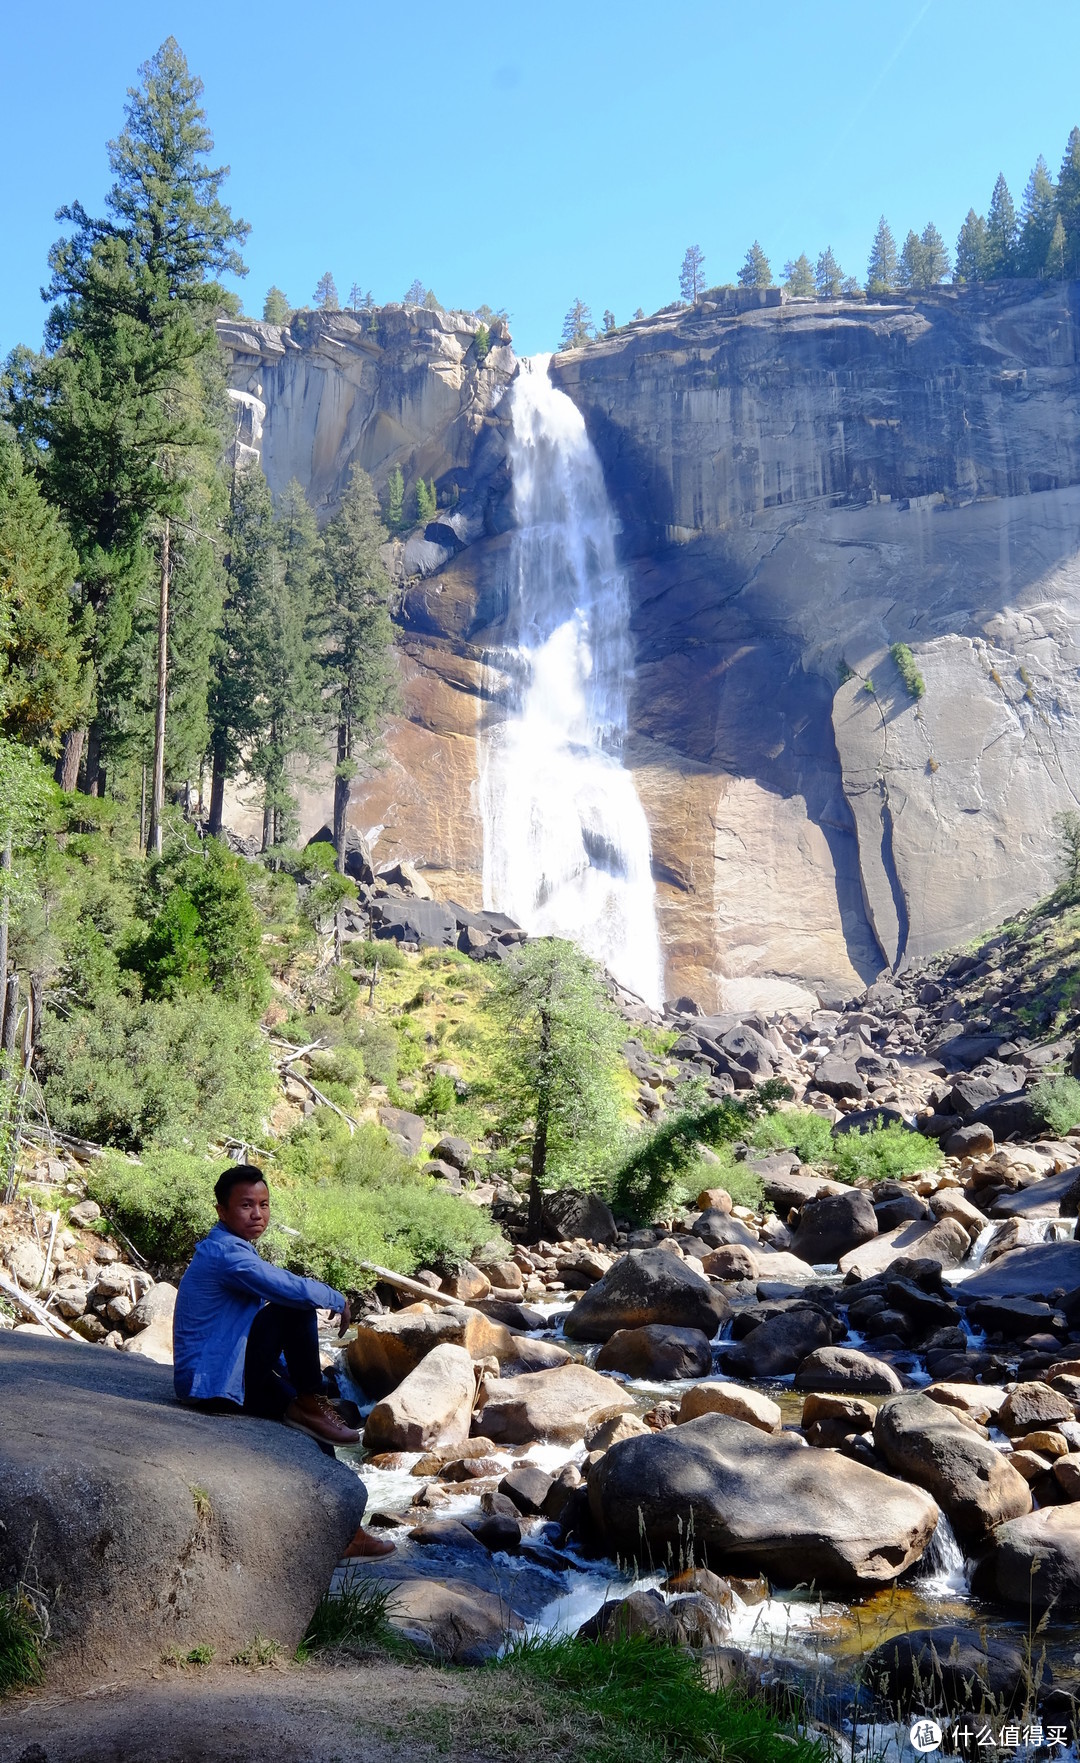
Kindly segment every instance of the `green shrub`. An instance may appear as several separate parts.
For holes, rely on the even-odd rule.
[[[901,642],[891,645],[890,654],[903,680],[909,695],[913,701],[918,702],[925,694],[925,682],[917,667],[913,653],[909,646]]]
[[[382,972],[396,972],[405,969],[409,964],[407,958],[392,938],[383,940],[367,941],[353,947],[353,953],[358,964],[370,971],[377,961]]]
[[[437,1126],[444,1122],[454,1111],[457,1101],[457,1095],[453,1079],[445,1074],[434,1074],[416,1103],[418,1112]]]
[[[198,1143],[227,1134],[243,1139],[257,1139],[276,1093],[266,1043],[241,1009],[212,994],[143,1004],[122,995],[101,998],[94,1009],[75,1010],[65,1017],[47,1013],[43,1022],[40,1065],[47,1108],[53,1127],[99,1143],[136,1151],[154,1139],[173,1146]]]
[[[157,1264],[178,1266],[189,1259],[198,1241],[210,1231],[217,1219],[212,1185],[232,1159],[208,1160],[185,1151],[153,1146],[137,1164],[114,1152],[90,1166],[86,1180],[87,1192],[130,1239],[145,1258]]]
[[[731,1098],[707,1106],[676,1112],[636,1137],[615,1170],[610,1185],[611,1204],[616,1213],[638,1223],[647,1223],[689,1194],[689,1186],[700,1169],[699,1145],[703,1143],[716,1148],[747,1137],[762,1114],[771,1112],[791,1093],[786,1084],[773,1079],[736,1100]]]
[[[908,1175],[939,1168],[944,1160],[939,1144],[917,1132],[909,1131],[898,1123],[893,1122],[866,1132],[848,1132],[836,1137],[828,1161],[833,1164],[836,1179],[852,1183],[861,1180],[900,1179]]]
[[[1068,1132],[1071,1128],[1080,1124],[1080,1081],[1069,1075],[1041,1079],[1034,1087],[1031,1093],[1031,1100],[1039,1116],[1050,1130],[1059,1136]]]
[[[807,1109],[781,1109],[760,1116],[753,1124],[748,1137],[749,1144],[758,1150],[789,1148],[795,1151],[803,1163],[816,1163],[824,1161],[831,1155],[833,1144],[830,1122],[822,1115]]]
[[[151,914],[146,930],[133,935],[121,954],[124,964],[141,973],[145,994],[151,998],[169,998],[211,990],[257,1014],[269,999],[269,980],[261,955],[262,926],[247,886],[247,866],[217,839],[207,839],[196,854],[169,853],[148,872],[146,910]]]
[[[365,1076],[373,1083],[392,1084],[396,1082],[399,1068],[399,1046],[397,1034],[390,1024],[371,1019],[363,1024],[360,1046]]]
[[[365,1074],[363,1053],[357,1048],[343,1044],[329,1049],[320,1049],[311,1055],[310,1062],[318,1085],[325,1089],[327,1082],[346,1087],[351,1091],[364,1080]]]
[[[43,1675],[42,1662],[44,1632],[41,1614],[21,1587],[11,1591],[0,1592],[0,1697],[41,1681]]]
[[[408,1275],[422,1265],[446,1271],[473,1255],[492,1238],[491,1216],[411,1171],[398,1181],[370,1187],[345,1178],[272,1191],[275,1215],[300,1233],[299,1238],[286,1237],[283,1245],[274,1244],[274,1254],[290,1268],[314,1275],[342,1290],[369,1286],[372,1278],[359,1264],[366,1260]]]
[[[485,359],[490,349],[490,336],[487,326],[481,322],[475,334],[474,345],[476,358],[480,363]]]

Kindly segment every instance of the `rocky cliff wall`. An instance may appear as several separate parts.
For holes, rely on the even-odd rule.
[[[1078,287],[1011,284],[872,305],[864,301],[802,302],[732,315],[704,308],[640,322],[551,364],[554,380],[580,405],[622,520],[637,659],[629,757],[650,822],[669,992],[692,991],[704,1003],[782,1002],[807,986],[850,990],[882,966],[959,942],[1049,889],[1054,877],[1053,815],[1080,793],[1080,392]],[[476,801],[477,740],[499,697],[484,660],[502,632],[507,513],[501,390],[514,366],[508,343],[473,382],[464,335],[448,319],[423,356],[408,327],[375,374],[367,355],[344,375],[329,341],[305,339],[262,376],[263,452],[272,483],[296,472],[330,506],[353,456],[384,475],[395,457],[441,461],[466,510],[453,532],[442,518],[412,542],[400,622],[405,714],[389,734],[390,763],[358,789],[356,819],[382,827],[377,853],[420,861],[436,890],[477,901],[483,844]],[[898,640],[911,646],[927,691],[914,703],[889,654]]]

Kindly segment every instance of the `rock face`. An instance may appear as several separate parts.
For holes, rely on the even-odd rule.
[[[562,1325],[567,1338],[582,1341],[606,1341],[618,1330],[658,1324],[701,1331],[710,1340],[731,1311],[726,1299],[700,1274],[696,1273],[677,1257],[662,1249],[630,1250],[574,1306]]]
[[[809,1449],[789,1434],[769,1435],[756,1426],[719,1414],[708,1414],[682,1425],[612,1446],[589,1475],[589,1508],[611,1547],[633,1555],[646,1546],[656,1564],[685,1550],[690,1523],[695,1553],[715,1568],[751,1573],[760,1571],[782,1583],[812,1579],[821,1589],[851,1592],[889,1583],[920,1557],[937,1522],[938,1508],[928,1495],[830,1451]]]
[[[581,409],[622,525],[636,655],[627,761],[649,820],[669,996],[687,991],[707,1007],[782,1003],[810,984],[853,991],[884,964],[959,943],[1047,891],[1054,879],[1053,813],[1070,804],[1080,730],[1077,635],[1080,625],[1080,357],[1076,286],[1009,282],[866,300],[804,302],[739,311],[710,303],[622,326],[616,335],[552,360],[552,379]],[[298,475],[319,510],[333,507],[355,460],[382,482],[396,461],[408,480],[435,475],[441,513],[396,552],[404,589],[399,628],[404,710],[388,731],[389,765],[354,789],[355,824],[379,827],[378,861],[414,860],[437,895],[479,904],[482,846],[476,788],[480,723],[498,701],[498,683],[485,661],[505,637],[507,530],[504,388],[515,364],[503,332],[480,368],[465,317],[388,308],[373,333],[349,314],[305,315],[302,332],[232,320],[221,328],[246,446],[261,452],[273,488]],[[907,642],[927,689],[915,704],[889,651]]]
[[[50,1604],[55,1668],[104,1672],[158,1665],[163,1652],[210,1642],[224,1658],[248,1644],[258,1630],[292,1649],[299,1640],[366,1505],[364,1485],[349,1468],[322,1454],[315,1442],[270,1421],[225,1420],[184,1410],[173,1398],[171,1370],[139,1359],[17,1333],[0,1334],[4,1419],[0,1444],[0,1587],[9,1588],[26,1572],[28,1558]]]

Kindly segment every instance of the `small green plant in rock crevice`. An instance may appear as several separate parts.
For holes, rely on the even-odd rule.
[[[22,1585],[0,1594],[0,1697],[41,1681],[43,1673],[42,1655],[47,1633],[47,1624],[40,1609]]]
[[[327,1591],[321,1598],[296,1652],[297,1661],[302,1662],[316,1652],[338,1650],[355,1652],[408,1650],[389,1622],[388,1610],[395,1587],[382,1581],[356,1584],[345,1583],[337,1593]]]
[[[910,698],[917,703],[925,694],[925,680],[918,670],[913,653],[909,646],[901,642],[895,642],[890,649],[890,654],[903,680]]]

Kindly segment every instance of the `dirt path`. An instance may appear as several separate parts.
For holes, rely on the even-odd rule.
[[[488,1763],[489,1750],[458,1749],[469,1725],[469,1680],[464,1674],[384,1661],[337,1665],[311,1664],[255,1671],[227,1667],[161,1671],[63,1696],[47,1689],[0,1706],[0,1763],[361,1763],[427,1763],[434,1753],[468,1755],[478,1763]]]

